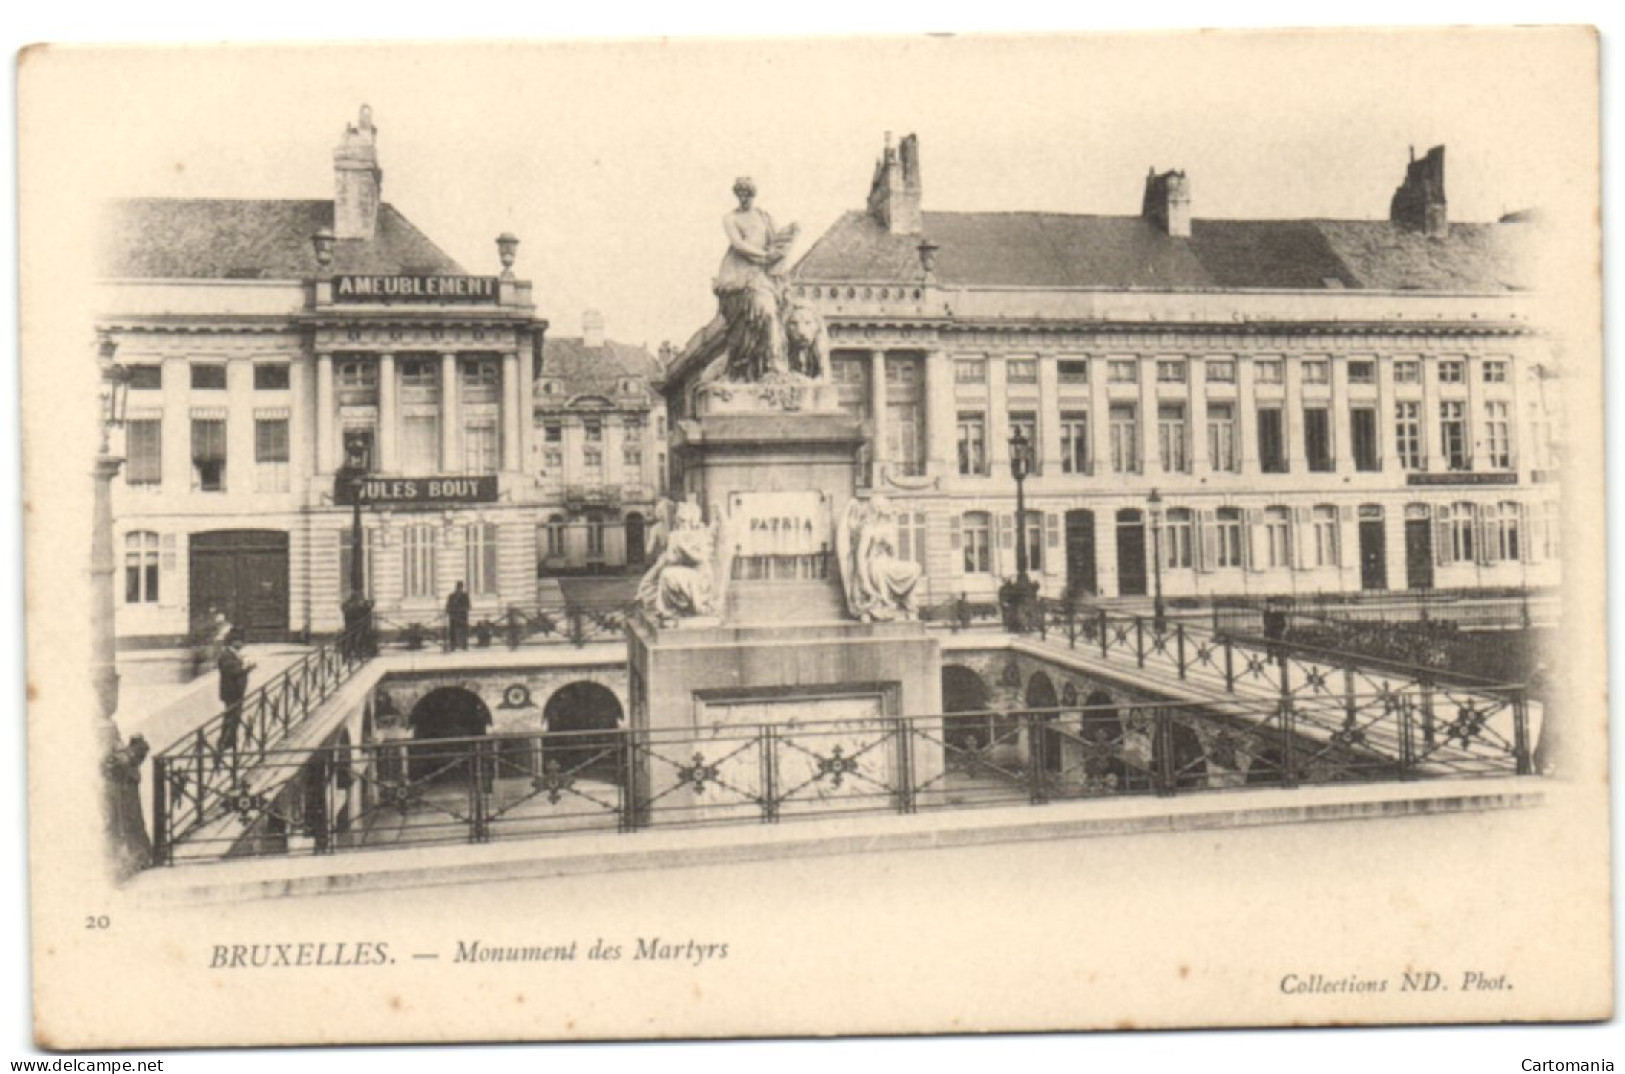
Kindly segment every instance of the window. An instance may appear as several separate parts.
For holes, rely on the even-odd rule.
[[[1290,521],[1287,509],[1283,507],[1271,507],[1264,510],[1263,522],[1265,545],[1265,566],[1272,568],[1281,568],[1290,567],[1291,561]]]
[[[1357,407],[1350,410],[1350,424],[1351,446],[1355,468],[1358,472],[1376,472],[1380,467],[1378,452],[1377,411],[1369,407]]]
[[[561,449],[555,448],[547,448],[544,452],[544,469],[546,473],[555,476],[561,473],[563,465],[563,453]]]
[[[1395,417],[1397,457],[1401,468],[1408,471],[1419,471],[1424,469],[1420,412],[1420,402],[1396,402]]]
[[[1007,384],[1036,384],[1038,379],[1036,360],[1028,358],[1012,358],[1007,361]]]
[[[985,419],[981,412],[959,412],[957,422],[958,452],[959,473],[963,475],[981,475],[986,473],[986,452]]]
[[[898,511],[899,556],[903,559],[912,561],[920,565],[922,569],[926,567],[926,516],[924,512]]]
[[[1058,361],[1058,380],[1061,385],[1087,385],[1089,381],[1089,362],[1085,359],[1070,359]]]
[[[1087,412],[1062,412],[1060,419],[1061,449],[1061,465],[1063,473],[1085,475],[1090,473],[1090,454],[1088,416]]]
[[[370,472],[374,466],[374,429],[369,426],[345,427],[342,436],[342,441],[344,460],[343,465],[355,470]]]
[[[407,598],[431,598],[437,596],[436,587],[437,562],[434,525],[412,524],[402,528],[402,562],[403,596]]]
[[[1517,561],[1521,559],[1522,542],[1521,537],[1521,508],[1516,502],[1502,502],[1490,511],[1487,537],[1490,543],[1489,552],[1496,559],[1502,561]]]
[[[196,390],[226,390],[227,386],[226,366],[222,364],[194,364],[190,367],[191,379],[191,389]]]
[[[553,421],[543,426],[544,438],[544,442],[551,444],[557,444],[562,443],[562,425]]]
[[[925,466],[924,424],[921,394],[921,361],[915,357],[887,355],[884,365],[886,381],[886,439],[893,472],[911,475],[923,474]]]
[[[432,359],[418,358],[402,359],[399,366],[401,386],[406,389],[424,392],[435,390],[439,387],[438,362]]]
[[[1186,508],[1170,508],[1167,512],[1163,535],[1164,566],[1168,569],[1190,569],[1193,565],[1193,522],[1190,510]]]
[[[1237,508],[1220,508],[1217,513],[1215,536],[1215,564],[1217,568],[1238,568],[1243,565],[1242,556],[1243,543],[1241,511]]]
[[[463,358],[460,363],[462,387],[467,391],[490,395],[495,393],[500,385],[500,366],[496,360],[485,358]]]
[[[1325,360],[1305,360],[1302,364],[1303,383],[1307,385],[1325,385],[1330,383],[1330,377],[1329,362]]]
[[[1031,474],[1037,475],[1042,471],[1042,449],[1038,438],[1037,415],[1031,411],[1013,411],[1008,414],[1009,431],[1012,438],[1018,433],[1031,445],[1031,455],[1033,462]]]
[[[596,419],[588,419],[583,422],[583,430],[584,440],[590,443],[601,442],[603,438],[603,432],[602,423]]]
[[[1339,561],[1338,524],[1336,507],[1323,505],[1313,508],[1311,519],[1313,544],[1313,567],[1336,567]]]
[[[1465,363],[1459,360],[1443,360],[1438,363],[1438,376],[1440,384],[1460,384],[1465,382]]]
[[[1235,380],[1235,362],[1231,359],[1209,359],[1206,364],[1205,373],[1207,381],[1211,383],[1232,384]]]
[[[464,471],[473,474],[492,474],[497,472],[499,467],[499,432],[494,419],[471,421],[464,429]]]
[[[1255,364],[1255,383],[1269,385],[1279,385],[1283,383],[1284,376],[1282,360],[1277,359],[1260,359]]]
[[[1550,501],[1543,504],[1541,512],[1541,535],[1540,544],[1541,558],[1548,560],[1558,559],[1561,555],[1561,544],[1562,512],[1560,502]]]
[[[162,365],[155,364],[133,364],[125,367],[129,374],[129,389],[134,390],[162,390]]]
[[[1283,427],[1283,411],[1277,407],[1259,409],[1256,414],[1259,457],[1261,472],[1275,474],[1288,472],[1285,456],[1285,441]]]
[[[1501,360],[1486,360],[1483,365],[1483,379],[1485,383],[1506,383],[1508,378],[1508,363]]]
[[[1029,510],[1025,514],[1021,537],[1025,542],[1028,570],[1034,572],[1042,571],[1044,545],[1043,536],[1043,512]]]
[[[1421,384],[1421,363],[1416,360],[1396,360],[1394,364],[1394,379],[1396,384]]]
[[[1509,403],[1502,401],[1486,401],[1484,405],[1485,423],[1485,442],[1490,468],[1508,469],[1512,466]]]
[[[1234,407],[1231,403],[1217,404],[1209,403],[1207,414],[1208,456],[1213,470],[1220,472],[1234,472],[1237,468]]]
[[[224,419],[192,419],[192,457],[195,489],[199,491],[224,491],[226,466],[226,423]]]
[[[605,558],[605,545],[606,527],[604,517],[595,512],[588,515],[586,521],[586,552],[589,560],[601,560]]]
[[[1132,404],[1112,404],[1109,411],[1109,441],[1112,471],[1118,473],[1139,473],[1139,434],[1136,407]]]
[[[400,466],[403,472],[411,474],[423,474],[439,472],[440,443],[438,417],[433,413],[407,414],[401,421]]]
[[[963,570],[969,574],[992,574],[990,516],[985,512],[968,512],[963,517],[962,539],[963,551]]]
[[[622,446],[622,467],[630,478],[635,479],[641,475],[643,464],[643,448],[641,443],[635,440],[625,440]]]
[[[982,358],[960,358],[955,360],[955,382],[961,384],[985,384],[987,379],[986,368],[986,360]]]
[[[154,419],[129,420],[126,427],[126,452],[128,459],[124,472],[127,486],[156,486],[162,483],[162,420]]]
[[[657,414],[655,418],[655,434],[657,438],[664,438],[666,435],[666,416],[663,414]]]
[[[352,533],[347,529],[339,533],[339,558],[338,567],[339,591],[348,595],[351,589]],[[362,548],[362,582],[364,589],[364,595],[371,599],[374,595],[374,576],[373,572],[376,531],[368,530],[364,532]]]
[[[554,514],[543,527],[545,556],[552,559],[561,558],[565,555],[565,520],[563,516]]]
[[[377,365],[371,361],[345,360],[337,363],[337,384],[340,389],[371,390],[377,388]]]
[[[603,465],[603,454],[602,447],[598,445],[584,446],[582,457],[583,469],[592,473],[591,475],[595,480],[600,478]]]
[[[270,418],[255,418],[255,431],[256,491],[263,493],[283,493],[289,491],[289,420],[284,417]]]
[[[1369,360],[1353,360],[1348,363],[1348,380],[1350,385],[1372,385],[1376,384],[1375,363]]]
[[[1187,468],[1187,445],[1185,425],[1185,409],[1183,404],[1161,403],[1158,407],[1158,431],[1159,455],[1163,471],[1169,473],[1184,473]]]
[[[149,531],[136,531],[126,534],[124,541],[125,555],[125,602],[130,604],[141,603],[155,603],[159,600],[160,564],[160,541],[157,533]]]
[[[1174,384],[1182,384],[1186,382],[1187,376],[1187,369],[1186,362],[1182,360],[1158,360],[1156,364],[1157,383]]]
[[[1447,532],[1446,551],[1451,563],[1472,563],[1475,557],[1474,532],[1475,506],[1466,502],[1440,508],[1441,520]]]
[[[1129,384],[1138,383],[1138,361],[1133,359],[1111,360],[1108,364],[1108,383],[1120,383]]]
[[[464,526],[465,544],[464,580],[467,591],[474,596],[489,596],[497,593],[497,527],[490,523],[471,523]]]
[[[1329,410],[1322,407],[1305,409],[1303,413],[1304,421],[1305,455],[1308,470],[1312,472],[1330,472],[1333,468]]]
[[[253,366],[253,386],[256,391],[277,391],[290,389],[290,366],[285,363],[258,363]]]
[[[1464,415],[1464,403],[1457,401],[1445,401],[1440,404],[1440,429],[1442,454],[1450,471],[1466,471],[1469,467],[1466,427]]]

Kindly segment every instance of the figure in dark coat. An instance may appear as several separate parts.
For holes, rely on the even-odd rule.
[[[238,737],[242,716],[242,703],[247,691],[249,676],[255,665],[246,662],[241,653],[243,641],[240,632],[233,630],[218,660],[219,680],[219,697],[225,706],[215,765],[217,768],[228,754],[235,758]]]
[[[469,621],[471,602],[463,582],[459,581],[447,601],[446,608],[449,631],[449,649],[468,650]]]

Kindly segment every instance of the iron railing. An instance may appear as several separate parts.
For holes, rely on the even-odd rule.
[[[471,650],[504,647],[515,649],[522,645],[562,643],[582,647],[591,642],[620,640],[628,618],[636,609],[635,602],[616,601],[552,602],[528,608],[513,606],[493,616],[471,616],[465,646]],[[419,618],[377,617],[378,644],[385,649],[452,651],[453,637],[448,617],[443,611]]]
[[[925,716],[708,726],[700,729],[628,729],[389,741],[264,751],[257,766],[226,786],[188,780],[187,768],[208,754],[161,757],[153,787],[155,860],[164,864],[272,854],[323,853],[427,844],[749,823],[858,814],[923,812],[1132,795],[1172,795],[1306,784],[1512,775],[1529,772],[1527,711],[1516,697],[1488,709],[1450,712],[1417,696],[1391,692],[1336,696],[1285,696],[1270,702],[1144,703]]]

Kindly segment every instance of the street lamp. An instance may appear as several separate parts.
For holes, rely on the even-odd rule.
[[[1163,502],[1157,489],[1153,488],[1150,492],[1147,500],[1153,538],[1153,561],[1154,595],[1153,610],[1155,623],[1159,629],[1163,626],[1165,610],[1163,598],[1161,572],[1161,531],[1163,519]]]
[[[1009,444],[1011,474],[1016,483],[1017,507],[1017,537],[1016,558],[1018,578],[1023,588],[1029,586],[1025,512],[1024,483],[1032,471],[1034,459],[1034,446],[1019,426],[1010,437]]]
[[[364,553],[364,532],[362,520],[362,486],[371,466],[366,443],[360,436],[353,439],[347,437],[344,446],[345,460],[337,475],[338,486],[347,490],[351,499],[352,513],[350,543],[350,566],[345,595],[341,607],[344,625],[344,646],[349,655],[367,657],[372,656],[371,603],[366,595]]]

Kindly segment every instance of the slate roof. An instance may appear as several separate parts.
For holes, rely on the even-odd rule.
[[[637,376],[644,384],[656,384],[664,373],[657,359],[643,347],[606,340],[603,347],[589,349],[582,338],[560,338],[549,335],[544,338],[541,377],[558,378],[563,384],[563,401],[584,395],[599,395],[612,400],[618,395],[619,381],[625,376]]]
[[[1525,228],[1512,225],[1454,223],[1447,237],[1433,238],[1381,221],[1275,220],[1194,220],[1190,238],[1171,238],[1143,218],[1023,212],[926,212],[922,235],[938,245],[936,276],[947,287],[1037,287],[1178,290],[1274,289],[1321,290],[1327,288],[1491,292],[1520,289],[1528,284],[1517,269]],[[795,277],[806,281],[916,282],[920,277],[919,236],[890,234],[862,211],[846,213],[821,237],[796,266]]]
[[[266,279],[301,279],[319,274],[310,236],[319,229],[333,226],[332,200],[198,199],[138,198],[112,201],[106,207],[98,269],[105,278]],[[336,241],[333,264],[326,272],[370,274],[408,273],[462,275],[466,271],[388,203],[380,205],[374,239]]]

